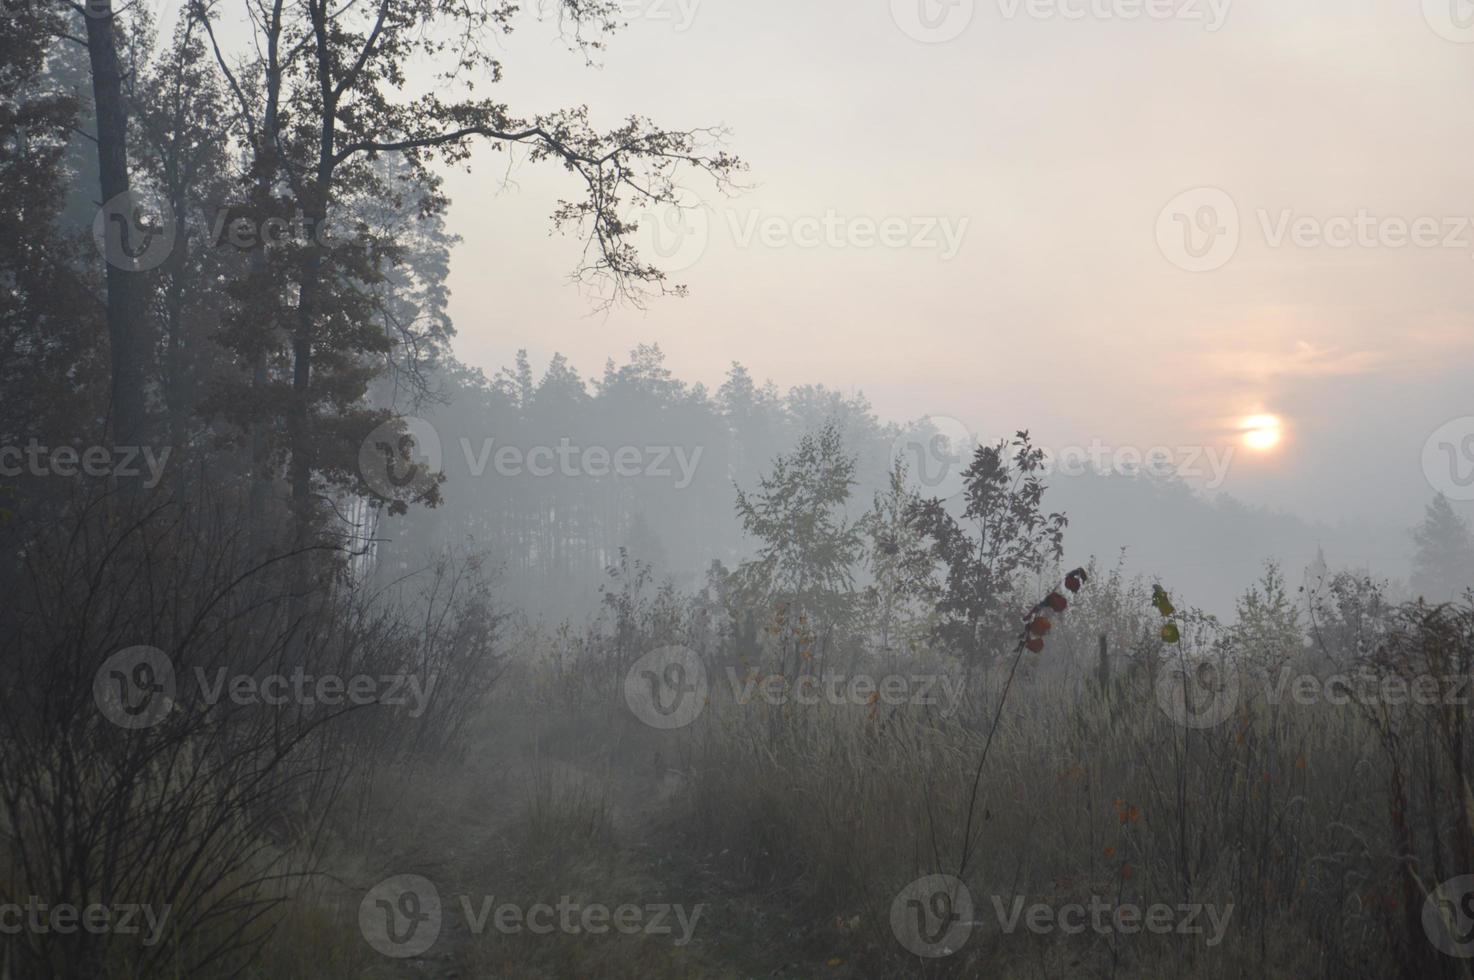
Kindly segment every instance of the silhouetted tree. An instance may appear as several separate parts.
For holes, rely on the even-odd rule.
[[[1446,601],[1474,585],[1474,534],[1467,523],[1455,513],[1444,495],[1438,494],[1426,508],[1424,520],[1412,533],[1416,548],[1413,558],[1412,586],[1415,593],[1431,601]]]
[[[917,494],[907,486],[907,468],[903,459],[893,462],[885,489],[874,492],[872,508],[862,519],[861,526],[867,538],[867,558],[872,581],[863,591],[868,619],[882,650],[890,650],[899,642],[906,649],[923,639],[939,590],[935,577],[936,564],[921,533],[910,518],[919,502]]]
[[[1026,431],[1019,431],[1013,440],[977,448],[964,476],[963,509],[959,519],[949,512],[945,503],[937,497],[913,503],[909,520],[929,539],[931,554],[945,569],[945,584],[936,609],[942,618],[933,631],[939,641],[965,657],[986,657],[1000,654],[1018,631],[1017,612],[1009,604],[1020,574],[1040,571],[1046,562],[1060,559],[1066,516],[1042,511],[1042,498],[1046,487],[1039,475],[1044,465],[1043,451],[1033,446]]]
[[[854,567],[863,553],[860,529],[847,518],[844,509],[854,483],[855,457],[845,452],[837,425],[828,422],[818,432],[804,435],[792,452],[775,458],[771,471],[760,479],[758,489],[750,493],[737,489],[736,510],[745,532],[759,541],[756,558],[741,565],[736,573],[745,594],[762,607],[783,604],[791,621],[806,615],[822,643],[854,609]]]

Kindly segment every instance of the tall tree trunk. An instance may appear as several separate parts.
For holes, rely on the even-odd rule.
[[[185,227],[187,177],[177,181],[171,173],[170,219],[175,229],[175,254],[170,258],[174,268],[164,298],[164,341],[165,345],[164,394],[168,415],[168,439],[175,461],[184,461],[188,422],[192,409],[190,393],[192,388],[186,356],[187,346],[184,312],[185,298],[184,280],[189,256]],[[175,486],[183,494],[190,467],[186,465],[177,467]]]
[[[144,365],[148,339],[146,281],[145,272],[128,269],[110,249],[106,272],[106,313],[110,345],[111,373],[110,420],[114,446],[139,446],[145,435]],[[88,6],[89,15],[84,17],[95,101],[101,198],[105,207],[122,205],[130,188],[127,149],[128,113],[122,87],[122,74],[116,43],[111,0],[94,0]],[[104,214],[104,222],[124,222],[117,234],[127,236],[136,233],[131,206],[123,203],[129,214]],[[105,224],[104,236],[115,234],[114,228]],[[133,247],[124,237],[123,244]]]
[[[270,200],[278,168],[277,150],[281,73],[277,59],[282,3],[278,0],[274,5],[268,41],[268,62],[265,106],[253,164],[255,172],[255,204],[264,211]],[[255,550],[260,551],[264,546],[264,515],[271,488],[272,476],[265,426],[261,419],[254,419],[250,426],[250,485],[248,501],[249,524]],[[258,350],[252,364],[252,384],[258,393],[263,392],[269,382],[265,355]],[[264,280],[267,266],[264,248],[257,248],[251,256],[251,276],[258,282]]]
[[[298,314],[292,337],[293,369],[292,399],[288,413],[289,477],[293,515],[293,547],[306,547],[312,531],[311,484],[313,465],[310,426],[312,351],[324,263],[321,241],[307,247],[299,288]],[[322,103],[315,175],[300,202],[307,227],[316,233],[325,223],[332,194],[336,128],[336,97],[329,54],[327,2],[315,0],[309,4],[316,44],[316,75]]]
[[[312,468],[309,425],[310,420],[313,319],[316,313],[318,277],[320,273],[320,260],[314,257],[305,261],[303,278],[299,288],[298,313],[292,339],[293,369],[292,396],[288,412],[289,478],[293,516],[293,547],[303,547],[308,541],[311,533],[312,521],[310,492]]]

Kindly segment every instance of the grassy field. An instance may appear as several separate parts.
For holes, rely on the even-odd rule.
[[[746,666],[712,663],[700,713],[677,728],[644,725],[622,691],[621,674],[525,650],[477,722],[463,763],[387,770],[377,778],[367,847],[341,853],[343,885],[301,899],[270,947],[261,975],[423,976],[1248,977],[1463,975],[1469,961],[1439,954],[1422,919],[1428,889],[1413,874],[1452,876],[1470,812],[1437,742],[1467,707],[1347,703],[1302,696],[1329,668],[1303,649],[1273,672],[1234,668],[1233,704],[1186,726],[1174,710],[1171,660],[1121,655],[1093,662],[1061,634],[1054,649],[1024,659],[1002,711],[982,775],[977,770],[1009,664],[964,672],[957,663],[907,655],[814,666],[811,672],[880,677],[951,676],[956,703],[924,704],[815,698],[754,696]],[[690,934],[596,935],[578,927],[538,935],[475,927],[472,912],[487,901],[525,908],[562,899],[578,904],[669,903],[699,912]],[[441,895],[443,928],[433,950],[413,959],[366,956],[354,922],[365,887],[396,874],[424,875]],[[957,875],[972,903],[952,932],[920,955],[908,949],[906,887],[918,877]],[[975,776],[970,852],[962,861]]]

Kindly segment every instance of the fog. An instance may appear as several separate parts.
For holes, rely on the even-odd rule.
[[[863,4],[712,0],[13,0],[0,20],[0,830],[0,978],[641,978],[1467,977],[1474,952],[1474,333],[1471,312],[1474,19],[1464,0],[1271,3],[1266,0],[880,0]]]

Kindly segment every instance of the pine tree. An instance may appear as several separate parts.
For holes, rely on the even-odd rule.
[[[815,433],[805,434],[791,454],[778,456],[754,492],[736,491],[736,512],[746,533],[758,542],[758,558],[742,564],[735,576],[750,600],[766,608],[792,606],[796,618],[806,616],[826,645],[831,631],[845,623],[854,606],[853,572],[864,551],[861,530],[844,512],[854,482],[856,459],[844,450],[838,427],[830,422]]]
[[[1255,666],[1276,671],[1298,653],[1303,646],[1300,610],[1291,593],[1279,565],[1272,561],[1266,563],[1264,576],[1236,601],[1236,622],[1230,633],[1241,657]]]
[[[1412,587],[1415,593],[1430,601],[1447,601],[1474,586],[1474,534],[1467,523],[1454,512],[1445,496],[1438,494],[1426,508],[1424,521],[1412,531],[1416,549],[1413,559]]]

